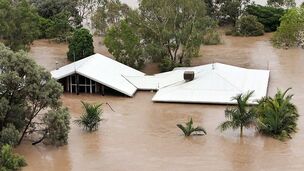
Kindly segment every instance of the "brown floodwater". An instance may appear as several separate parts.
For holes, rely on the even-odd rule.
[[[63,104],[69,108],[73,120],[82,113],[80,100],[99,103],[109,103],[115,111],[112,111],[107,105],[103,105],[103,120],[98,131],[91,133],[87,133],[72,123],[68,145],[59,148],[40,144],[33,147],[29,142],[25,142],[15,150],[26,157],[28,165],[24,170],[34,171],[47,170],[73,170],[77,171],[90,170],[183,170],[252,171],[265,170],[269,171],[286,170],[304,170],[304,153],[303,149],[304,139],[304,119],[302,114],[304,110],[304,76],[304,50],[298,48],[286,50],[273,48],[269,41],[271,34],[260,37],[247,38],[223,36],[223,45],[201,47],[201,57],[193,59],[193,65],[205,64],[212,62],[220,62],[248,68],[270,69],[271,73],[269,89],[269,95],[273,95],[277,88],[284,89],[291,87],[294,94],[294,102],[298,107],[300,115],[298,130],[293,139],[283,142],[257,134],[254,129],[246,129],[243,137],[239,138],[239,131],[229,131],[221,133],[216,128],[224,119],[224,110],[226,106],[220,105],[186,104],[160,103],[152,103],[153,92],[137,92],[134,98],[111,96],[103,96],[83,94],[79,96],[67,93],[62,96]],[[65,62],[66,45],[49,44],[43,40],[34,43],[31,53],[38,63],[51,69],[55,69],[54,60]],[[208,135],[185,138],[175,124],[187,121],[192,116],[195,123],[203,126],[207,131]],[[155,65],[150,65],[146,70],[150,73],[157,72]],[[105,49],[104,54],[108,54]]]

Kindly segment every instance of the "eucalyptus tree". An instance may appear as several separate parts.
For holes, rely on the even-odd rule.
[[[230,128],[234,130],[236,129],[240,129],[240,136],[242,137],[244,128],[248,128],[256,124],[256,117],[254,108],[253,108],[248,105],[248,101],[252,96],[254,92],[252,91],[245,94],[240,94],[232,98],[234,100],[237,102],[237,105],[232,107],[227,107],[225,111],[225,116],[227,120],[219,125],[218,130],[219,128],[222,132]]]

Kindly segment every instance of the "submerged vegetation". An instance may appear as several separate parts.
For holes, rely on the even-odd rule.
[[[284,140],[288,138],[292,138],[291,135],[297,131],[297,122],[299,115],[296,106],[291,102],[293,95],[289,95],[287,94],[291,87],[285,91],[278,90],[276,94],[273,98],[268,96],[261,99],[256,102],[258,102],[257,106],[248,106],[247,102],[254,92],[251,92],[245,95],[241,94],[233,98],[233,99],[237,101],[237,106],[230,108],[225,109],[225,117],[229,120],[222,123],[218,128],[223,131],[229,128],[236,129],[240,128],[240,136],[244,135],[243,134],[243,127],[247,128],[252,126],[256,126],[257,130],[261,133],[265,135],[271,136],[275,138],[280,140]]]
[[[279,89],[274,98],[270,97],[266,97],[260,100],[258,105],[256,109],[258,116],[258,131],[266,135],[269,135],[273,137],[278,139],[283,140],[287,138],[291,138],[291,134],[296,132],[297,128],[297,122],[299,115],[296,106],[291,102],[293,95],[289,95],[287,94],[290,89],[288,89],[282,93]]]
[[[274,35],[272,39],[274,46],[279,47],[291,47],[300,46],[304,49],[304,7],[299,7],[301,8],[294,8],[290,9],[282,16],[281,20],[281,24],[277,31]]]
[[[221,131],[224,131],[230,128],[235,129],[240,129],[240,136],[244,135],[243,134],[243,128],[248,128],[255,125],[255,122],[256,116],[253,110],[253,108],[248,105],[248,101],[250,97],[254,94],[253,90],[252,92],[248,92],[247,94],[240,94],[232,98],[238,103],[235,107],[228,107],[225,111],[225,116],[228,120],[224,122],[218,127]]]
[[[102,108],[101,110],[102,104],[90,104],[82,101],[81,103],[82,103],[84,110],[84,112],[80,118],[74,121],[76,124],[82,127],[90,132],[97,130],[99,126],[101,120]]]
[[[22,167],[26,166],[27,165],[23,157],[13,153],[12,148],[10,145],[5,145],[1,147],[0,148],[0,170],[3,171],[13,171],[18,170]]]
[[[191,117],[189,121],[185,123],[185,126],[184,126],[181,124],[177,124],[177,127],[181,129],[185,136],[189,136],[193,133],[198,133],[201,135],[206,135],[207,133],[204,128],[199,126],[195,127],[193,125],[193,121]],[[200,134],[201,132],[202,134]]]

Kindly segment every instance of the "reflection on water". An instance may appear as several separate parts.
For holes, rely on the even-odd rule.
[[[104,106],[104,119],[99,130],[91,134],[85,132],[73,124],[67,146],[59,148],[41,145],[31,146],[30,143],[24,143],[15,150],[25,156],[29,165],[23,170],[74,170],[78,171],[87,170],[197,170],[250,171],[265,170],[269,171],[286,170],[304,170],[303,134],[304,120],[300,115],[298,132],[291,141],[282,142],[256,134],[254,129],[245,130],[243,138],[239,138],[239,131],[229,131],[222,133],[215,129],[224,119],[224,112],[225,106],[216,105],[151,103],[153,92],[138,92],[134,98],[130,98],[92,95],[76,95],[66,94],[61,98],[72,114],[72,120],[80,115],[82,111],[80,101],[84,100],[89,102],[110,103],[116,112],[111,111],[108,106]],[[203,64],[215,61],[250,68],[256,68],[263,69],[270,68],[271,72],[269,94],[273,95],[278,87],[282,89],[293,87],[292,92],[295,93],[294,102],[299,106],[299,113],[303,112],[304,93],[302,93],[304,88],[304,49],[293,49],[285,50],[272,48],[269,39],[271,35],[267,34],[266,36],[249,38],[223,36],[224,44],[215,46],[206,46],[201,49],[202,57],[194,59],[193,65]],[[52,45],[40,41],[35,43],[32,53],[37,62],[52,69],[54,59],[64,61],[67,47],[60,45]],[[186,122],[191,115],[195,122],[203,126],[208,132],[208,136],[196,136],[188,138],[183,137],[176,124]],[[152,72],[157,67],[150,67]]]

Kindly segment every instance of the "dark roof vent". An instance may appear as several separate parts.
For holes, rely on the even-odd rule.
[[[194,78],[194,71],[185,71],[184,74],[184,80],[187,81],[192,81]]]

